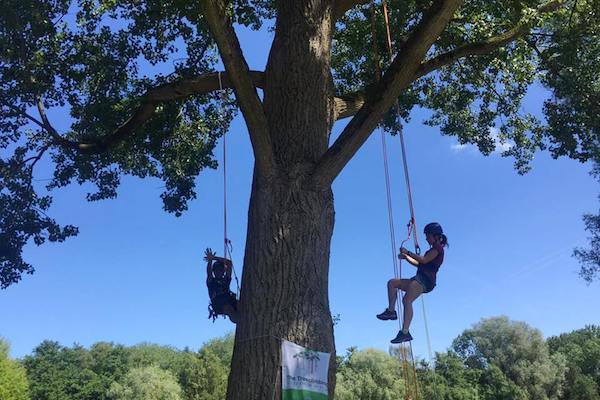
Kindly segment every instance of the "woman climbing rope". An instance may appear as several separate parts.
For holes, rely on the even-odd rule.
[[[211,249],[206,248],[204,260],[207,261],[207,285],[210,299],[209,312],[209,318],[215,319],[220,315],[227,315],[232,323],[237,323],[238,319],[237,302],[236,295],[230,290],[230,286],[232,274],[232,264],[231,260],[221,257],[217,257]]]
[[[395,344],[409,341],[413,339],[409,331],[410,324],[413,316],[413,309],[412,304],[421,294],[431,292],[436,285],[436,275],[444,259],[444,247],[449,245],[447,238],[444,234],[440,224],[434,222],[426,225],[424,229],[427,243],[430,245],[430,249],[422,256],[413,253],[402,247],[400,250],[399,258],[407,260],[413,266],[417,267],[417,274],[410,279],[390,279],[387,284],[389,305],[383,313],[376,315],[379,320],[397,320],[397,314],[395,308],[397,297],[397,289],[404,290],[405,294],[402,300],[404,311],[404,315],[402,327],[395,338],[390,341]]]

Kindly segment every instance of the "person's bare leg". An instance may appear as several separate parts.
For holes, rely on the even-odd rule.
[[[388,306],[388,310],[392,311],[396,310],[395,309],[397,298],[397,291],[398,289],[406,291],[410,285],[411,280],[405,279],[390,279],[387,284],[388,294],[388,299],[389,303]]]
[[[413,316],[413,308],[412,303],[422,294],[424,290],[422,286],[417,281],[411,281],[407,288],[406,293],[403,298],[404,316],[403,321],[402,332],[408,332]]]

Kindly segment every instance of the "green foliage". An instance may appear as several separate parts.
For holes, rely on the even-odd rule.
[[[29,400],[29,386],[25,370],[18,362],[9,358],[9,344],[0,337],[0,399],[5,400]]]
[[[128,348],[128,365],[133,368],[147,366],[155,365],[163,369],[171,370],[176,374],[181,368],[181,360],[180,351],[171,347],[145,343]]]
[[[584,161],[600,155],[600,125],[597,117],[600,92],[599,76],[600,66],[600,24],[598,0],[577,1],[567,7],[544,17],[535,16],[535,9],[547,2],[538,0],[500,2],[473,0],[464,3],[428,55],[432,58],[469,43],[480,43],[503,33],[520,24],[527,27],[531,33],[489,54],[464,58],[414,82],[399,98],[402,118],[407,119],[411,109],[418,106],[430,109],[434,114],[426,123],[440,126],[443,134],[456,136],[460,144],[475,144],[484,155],[495,151],[497,143],[507,144],[508,148],[502,155],[514,157],[517,171],[526,172],[536,150],[549,148],[554,157],[564,155]],[[371,8],[368,3],[350,12],[338,22],[333,51],[334,78],[340,92],[357,91],[373,83],[376,75],[371,36]],[[429,3],[417,0],[389,3],[392,35],[395,49],[399,49],[423,14]],[[545,121],[523,111],[522,104],[528,89],[534,82],[541,82],[550,92],[544,106]],[[376,34],[380,57],[379,64],[388,65],[385,27],[381,10],[376,7]],[[390,118],[384,122],[387,130],[396,131],[400,127]]]
[[[586,282],[590,283],[595,279],[600,278],[600,210],[597,215],[591,214],[587,214],[583,216],[586,231],[591,235],[589,238],[590,247],[588,249],[580,248],[576,248],[573,253],[580,263],[581,266],[580,275]],[[591,174],[600,182],[600,160],[595,163]]]
[[[48,191],[73,183],[91,182],[97,189],[86,198],[91,201],[116,197],[121,174],[162,179],[166,185],[162,196],[165,210],[178,216],[187,209],[187,202],[195,197],[195,178],[203,168],[217,166],[212,153],[216,141],[227,128],[234,111],[230,100],[219,101],[216,95],[192,97],[159,105],[152,119],[132,133],[119,145],[99,154],[83,154],[69,148],[51,145],[55,139],[42,116],[35,118],[41,123],[32,123],[31,112],[38,108],[51,119],[55,113],[70,114],[71,126],[61,135],[70,140],[89,142],[103,140],[130,118],[134,111],[146,101],[144,95],[149,89],[183,78],[213,70],[216,62],[215,48],[198,9],[199,4],[175,0],[166,3],[154,1],[128,2],[80,0],[76,2],[66,0],[54,1],[10,0],[3,4],[4,11],[0,17],[0,147],[7,156],[0,158],[0,287],[4,288],[20,279],[23,273],[33,273],[33,267],[22,259],[22,247],[32,239],[38,246],[45,241],[60,241],[77,234],[77,229],[69,225],[62,228],[46,214],[53,198],[33,186],[33,166],[44,155],[50,155],[54,169],[53,178],[46,187]],[[147,76],[150,66],[161,67],[172,60],[172,74]],[[238,18],[240,22],[259,24],[249,6]]]
[[[34,350],[33,355],[25,357],[23,362],[30,381],[30,391],[33,399],[40,400],[99,400],[108,399],[107,391],[113,381],[121,376],[126,368],[126,360],[123,347],[104,343],[95,344],[90,352],[80,346],[76,345],[72,348],[63,347],[56,342],[44,341]]]
[[[114,400],[182,400],[181,389],[172,373],[164,370],[157,366],[145,366],[131,369],[120,382],[113,383],[108,392],[108,396]]]
[[[420,391],[426,400],[519,400],[540,399],[573,400],[600,400],[600,327],[592,326],[543,341],[539,332],[525,324],[499,317],[483,320],[457,337],[450,351],[436,354],[434,368],[421,361],[417,367]],[[45,341],[36,348],[33,354],[24,359],[32,399],[38,400],[119,400],[142,399],[222,400],[225,394],[233,348],[233,334],[207,342],[198,352],[176,350],[170,347],[148,344],[126,347],[103,342],[96,343],[88,351],[80,346],[64,347],[55,342]],[[338,357],[336,399],[391,399],[404,398],[405,384],[402,369],[397,357],[372,349],[360,351],[350,347],[345,355]],[[8,352],[6,343],[0,341],[0,396],[6,383],[5,366],[10,365],[19,369],[17,362],[5,363]],[[21,380],[15,380],[10,374],[9,383],[23,382],[24,396],[7,399],[27,399],[27,383],[21,367]]]
[[[336,399],[349,400],[359,399],[370,400],[388,400],[402,398],[404,391],[404,384],[401,367],[397,359],[383,352],[371,349],[360,351],[351,348],[339,362],[337,373],[336,394]]]
[[[184,363],[179,376],[179,380],[183,388],[186,400],[220,400],[224,398],[226,391],[231,359],[233,351],[233,344],[234,336],[231,334],[221,339],[215,339],[210,341],[201,348],[198,353],[185,353]]]
[[[549,338],[548,343],[551,353],[555,354],[559,354],[566,359],[567,367],[565,390],[562,398],[572,400],[596,400],[600,399],[600,327],[596,326],[588,326],[588,327],[558,336]]]
[[[426,365],[418,370],[421,385],[425,399],[444,400],[479,400],[483,398],[480,392],[479,381],[483,371],[476,369],[467,368],[464,364],[462,359],[452,352],[445,353],[436,353],[435,366],[433,371]]]
[[[472,328],[465,331],[453,342],[452,349],[463,361],[467,368],[476,369],[484,371],[480,381],[483,391],[487,393],[486,398],[517,398],[537,400],[556,399],[560,395],[565,373],[564,361],[562,357],[552,357],[540,331],[531,327],[524,323],[512,321],[505,317],[498,317],[483,320]]]
[[[175,350],[173,347],[150,344],[142,344],[130,347],[103,342],[96,343],[88,350],[76,345],[71,348],[61,346],[56,342],[46,341],[41,343],[30,356],[25,357],[23,364],[31,381],[30,390],[33,399],[40,400],[117,400],[142,397],[155,384],[165,396],[156,398],[191,400],[220,400],[224,398],[233,348],[233,334],[223,338],[211,340],[197,352]],[[145,386],[144,381],[150,382]]]
[[[217,50],[201,11],[200,3],[181,0],[5,0],[0,18],[0,229],[0,288],[5,288],[35,270],[21,255],[26,243],[60,242],[78,233],[76,226],[59,224],[47,213],[52,202],[51,191],[73,183],[93,185],[87,201],[116,198],[122,175],[159,179],[164,182],[163,209],[180,217],[190,201],[196,198],[196,178],[204,169],[217,167],[213,151],[217,140],[225,133],[237,107],[230,95],[175,96],[172,100],[151,96],[152,90],[215,70],[219,60]],[[547,0],[501,1],[467,0],[463,4],[428,54],[430,58],[445,54],[467,44],[482,43],[519,25],[531,33],[485,55],[466,57],[417,79],[398,97],[401,117],[406,120],[415,106],[429,109],[433,115],[425,123],[440,126],[442,134],[455,136],[460,144],[473,143],[486,155],[496,150],[498,142],[505,145],[504,156],[514,156],[517,171],[526,172],[536,150],[549,149],[553,157],[566,156],[583,161],[600,158],[600,123],[598,117],[600,98],[600,0],[580,0],[542,17],[534,11]],[[368,5],[360,4],[336,22],[332,52],[331,70],[337,94],[364,90],[368,96],[378,95],[369,90],[375,80],[375,64],[387,67],[385,26],[379,8],[374,15],[380,56],[376,61],[370,41],[372,12]],[[398,51],[431,5],[430,0],[389,1],[394,48]],[[242,0],[231,3],[227,12],[235,23],[257,29],[276,16],[277,9],[273,0]],[[527,89],[540,82],[548,91],[541,119],[522,111],[522,105]],[[113,142],[110,137],[128,123],[144,106],[154,110],[147,121]],[[45,188],[34,184],[34,167],[39,161],[46,162],[53,176]],[[402,127],[391,112],[381,122],[388,131],[396,132]],[[97,144],[98,152],[78,151],[63,142]],[[68,126],[59,131],[52,126],[52,116],[69,115]],[[585,219],[591,231],[596,220]],[[274,65],[270,68],[287,69],[289,65]],[[589,253],[578,253],[586,263]]]
[[[548,122],[543,131],[544,136],[549,139],[550,150],[555,157],[564,155],[583,161],[591,159],[600,160],[600,120],[598,116],[598,104],[600,104],[600,25],[600,1],[596,0],[574,1],[569,7],[556,14],[548,22],[548,26],[542,31],[543,35],[533,36],[531,39],[538,54],[543,73],[542,78],[543,84],[552,90],[553,96],[544,102],[544,112]]]

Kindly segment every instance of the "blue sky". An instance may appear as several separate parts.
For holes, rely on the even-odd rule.
[[[438,129],[421,125],[428,112],[417,109],[405,130],[418,226],[434,220],[443,224],[451,244],[438,278],[438,286],[425,300],[433,351],[445,351],[456,336],[482,318],[501,315],[528,323],[550,336],[600,322],[599,282],[588,286],[577,276],[578,265],[571,255],[573,247],[587,245],[581,214],[598,211],[598,184],[588,174],[590,167],[568,159],[553,160],[546,154],[536,155],[531,173],[521,177],[513,170],[512,161],[494,154],[486,158],[471,147],[458,146],[453,138],[441,136]],[[207,246],[222,252],[222,171],[207,170],[198,179],[198,198],[180,219],[161,211],[161,181],[124,178],[117,200],[94,203],[85,202],[86,187],[73,186],[57,193],[51,213],[60,223],[80,226],[80,235],[62,244],[26,247],[25,258],[38,268],[36,273],[0,293],[0,335],[11,341],[13,357],[23,357],[44,339],[56,340],[67,346],[76,343],[88,346],[100,340],[132,345],[143,341],[196,349],[206,341],[232,331],[234,326],[221,318],[214,323],[207,319],[208,296],[204,282],[205,266],[201,255]],[[335,333],[339,355],[349,346],[386,350],[399,325],[375,320],[375,314],[382,311],[386,303],[385,284],[393,273],[388,227],[380,136],[376,131],[335,182],[336,222],[331,251],[330,300],[332,313],[341,315]],[[229,226],[234,262],[241,274],[253,160],[248,135],[240,117],[236,118],[228,136]],[[404,236],[404,224],[409,218],[397,138],[388,139],[397,238]],[[263,69],[268,53],[266,33],[251,33],[240,29],[240,38],[251,68]],[[427,357],[421,302],[418,301],[412,330],[416,355]],[[544,91],[536,86],[528,95],[525,110],[538,113]],[[51,174],[47,164],[40,163],[39,177]],[[411,275],[410,266],[403,264],[404,276]],[[347,120],[336,125],[337,132]]]

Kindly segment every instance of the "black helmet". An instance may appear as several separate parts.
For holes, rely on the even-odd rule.
[[[443,234],[443,230],[440,224],[435,222],[434,222],[427,224],[424,229],[424,234],[430,234],[439,235]]]

